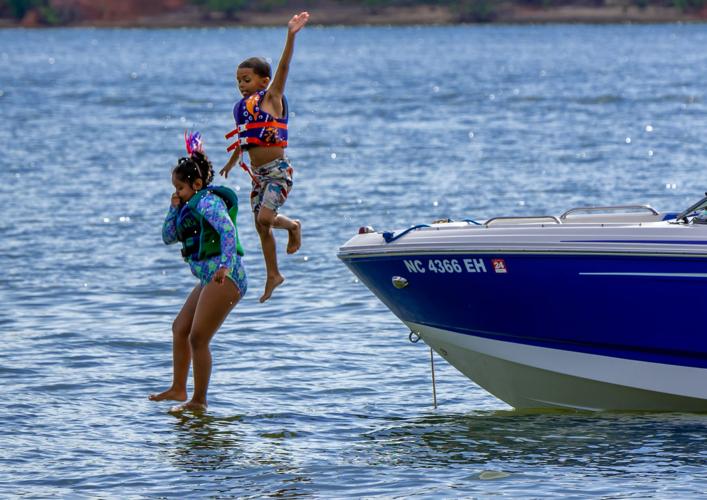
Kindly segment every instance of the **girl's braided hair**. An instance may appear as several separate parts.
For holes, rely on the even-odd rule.
[[[183,157],[179,159],[177,164],[173,171],[174,175],[181,181],[192,185],[196,179],[201,179],[204,187],[210,184],[214,176],[214,172],[213,167],[210,161],[203,152],[195,151],[188,157]]]
[[[214,170],[212,164],[207,157],[203,150],[200,134],[196,132],[187,137],[185,133],[185,139],[188,156],[180,158],[172,172],[181,181],[192,185],[196,179],[201,179],[204,187],[208,186],[212,181],[214,176]]]

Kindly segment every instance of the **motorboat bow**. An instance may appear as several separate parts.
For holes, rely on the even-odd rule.
[[[649,206],[585,207],[572,209],[559,216],[495,217],[480,223],[472,221],[441,221],[395,233],[378,232],[365,227],[339,249],[338,257],[406,326],[459,371],[492,394],[516,408],[566,408],[589,410],[707,411],[707,337],[701,305],[707,289],[707,197],[677,215],[660,213]]]

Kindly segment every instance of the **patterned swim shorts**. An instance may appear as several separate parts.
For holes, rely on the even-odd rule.
[[[293,184],[292,178],[293,174],[293,168],[287,158],[281,158],[252,169],[252,173],[255,178],[253,182],[253,189],[251,193],[251,205],[253,212],[258,213],[262,205],[276,212],[285,202]]]

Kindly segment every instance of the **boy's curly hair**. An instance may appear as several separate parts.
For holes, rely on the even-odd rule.
[[[272,72],[270,64],[262,57],[251,57],[241,62],[238,66],[239,69],[248,68],[252,69],[255,74],[261,77],[265,77],[272,78]]]
[[[208,186],[212,181],[214,177],[214,170],[212,164],[205,154],[199,151],[195,151],[190,156],[180,158],[177,164],[173,170],[173,174],[182,182],[192,185],[196,179],[201,179],[204,187]]]

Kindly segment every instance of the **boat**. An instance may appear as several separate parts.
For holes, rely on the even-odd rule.
[[[338,257],[409,330],[411,340],[423,339],[436,353],[479,386],[516,409],[556,408],[577,410],[707,411],[707,329],[705,325],[707,290],[707,196],[681,212],[662,213],[647,205],[576,207],[558,215],[501,216],[482,221],[441,221],[417,225],[395,233],[364,227],[338,250]]]

